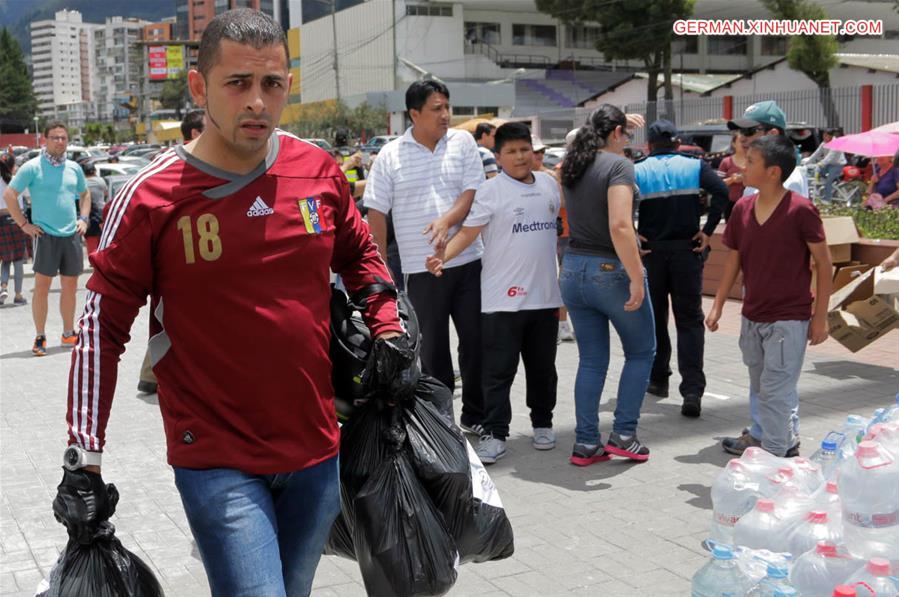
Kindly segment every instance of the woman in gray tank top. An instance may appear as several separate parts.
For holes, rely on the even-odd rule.
[[[571,458],[573,464],[583,466],[609,459],[612,454],[642,462],[649,458],[649,449],[637,439],[636,428],[655,353],[654,321],[645,275],[639,254],[633,216],[635,178],[633,165],[622,153],[631,138],[625,114],[615,106],[603,104],[593,112],[575,138],[562,166],[561,176],[570,230],[570,246],[563,259],[560,280],[562,296],[575,328],[580,357],[575,386],[576,438]],[[604,446],[599,431],[599,402],[608,369],[610,350],[609,323],[619,335],[625,354],[625,363],[619,382],[612,432]]]

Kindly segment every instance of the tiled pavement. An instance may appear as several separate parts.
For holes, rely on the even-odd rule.
[[[702,419],[689,421],[679,415],[679,400],[646,398],[639,435],[654,451],[650,462],[638,465],[615,461],[580,469],[567,464],[568,448],[573,440],[573,385],[577,364],[577,346],[564,343],[558,352],[559,402],[555,421],[560,443],[555,451],[537,453],[530,446],[521,378],[514,387],[515,413],[507,458],[490,468],[516,532],[516,553],[502,562],[464,565],[451,595],[597,595],[624,596],[689,595],[689,578],[705,559],[701,547],[710,517],[710,482],[727,457],[716,444],[721,436],[738,432],[747,419],[747,382],[737,346],[739,304],[730,303],[718,334],[707,334],[706,367],[709,383]],[[65,442],[65,391],[69,352],[54,344],[61,330],[53,292],[48,330],[53,348],[45,359],[32,358],[30,308],[3,306],[0,315],[0,595],[31,595],[65,543],[65,530],[53,520],[50,505],[60,478],[60,461]],[[201,597],[209,593],[165,456],[163,432],[155,396],[139,396],[135,389],[145,347],[146,309],[133,329],[135,339],[123,357],[104,459],[104,478],[118,485],[122,498],[114,520],[120,540],[155,569],[169,596]],[[810,454],[816,438],[838,425],[848,412],[867,413],[891,400],[899,388],[899,332],[894,332],[853,356],[831,340],[809,351],[801,380],[803,449]],[[313,595],[325,596],[365,595],[355,563],[327,556],[318,568]],[[601,427],[608,432],[610,405],[622,363],[620,348],[615,347],[605,394]],[[26,279],[28,297],[34,281]]]

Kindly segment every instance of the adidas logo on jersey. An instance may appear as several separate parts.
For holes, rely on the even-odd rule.
[[[267,205],[258,195],[257,197],[247,212],[248,217],[266,216],[274,214],[274,210]]]

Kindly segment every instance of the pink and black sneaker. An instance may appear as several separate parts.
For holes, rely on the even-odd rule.
[[[575,443],[572,452],[570,459],[571,464],[578,466],[588,466],[594,463],[606,461],[610,460],[611,456],[603,449],[602,445],[590,445]]]
[[[628,458],[639,462],[648,461],[650,454],[650,450],[639,441],[635,434],[624,440],[618,433],[612,432],[605,447],[605,451],[613,455]]]

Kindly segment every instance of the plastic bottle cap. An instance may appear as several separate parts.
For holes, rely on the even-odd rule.
[[[829,493],[834,494],[838,494],[838,486],[837,482],[833,481],[828,481],[826,485],[826,492]]]
[[[837,553],[836,545],[830,542],[824,541],[820,541],[816,546],[816,553],[828,557],[835,557]]]
[[[875,576],[890,576],[891,572],[891,566],[890,561],[884,558],[872,558],[868,563],[866,569]]]
[[[867,457],[876,456],[878,453],[878,444],[872,441],[863,441],[858,445],[857,456],[862,457]]]
[[[712,550],[712,554],[715,559],[720,560],[730,560],[734,558],[732,550],[728,547],[724,545],[716,544]]]
[[[836,441],[824,439],[821,444],[821,449],[825,451],[836,451],[838,447]]]
[[[794,470],[790,467],[782,467],[778,469],[778,473],[791,479],[794,475]]]
[[[727,463],[727,468],[733,470],[738,470],[743,468],[744,464],[738,459],[732,459]]]
[[[857,597],[856,589],[852,587],[844,585],[840,585],[835,588],[833,595],[833,597]]]
[[[767,567],[767,577],[774,579],[782,579],[787,578],[788,574],[787,568],[779,565],[769,563]]]
[[[820,511],[814,510],[809,513],[808,517],[808,521],[816,524],[820,524],[827,523],[828,518],[826,511]]]
[[[756,503],[756,509],[761,512],[773,513],[775,508],[775,504],[773,500],[765,499],[759,499]]]

